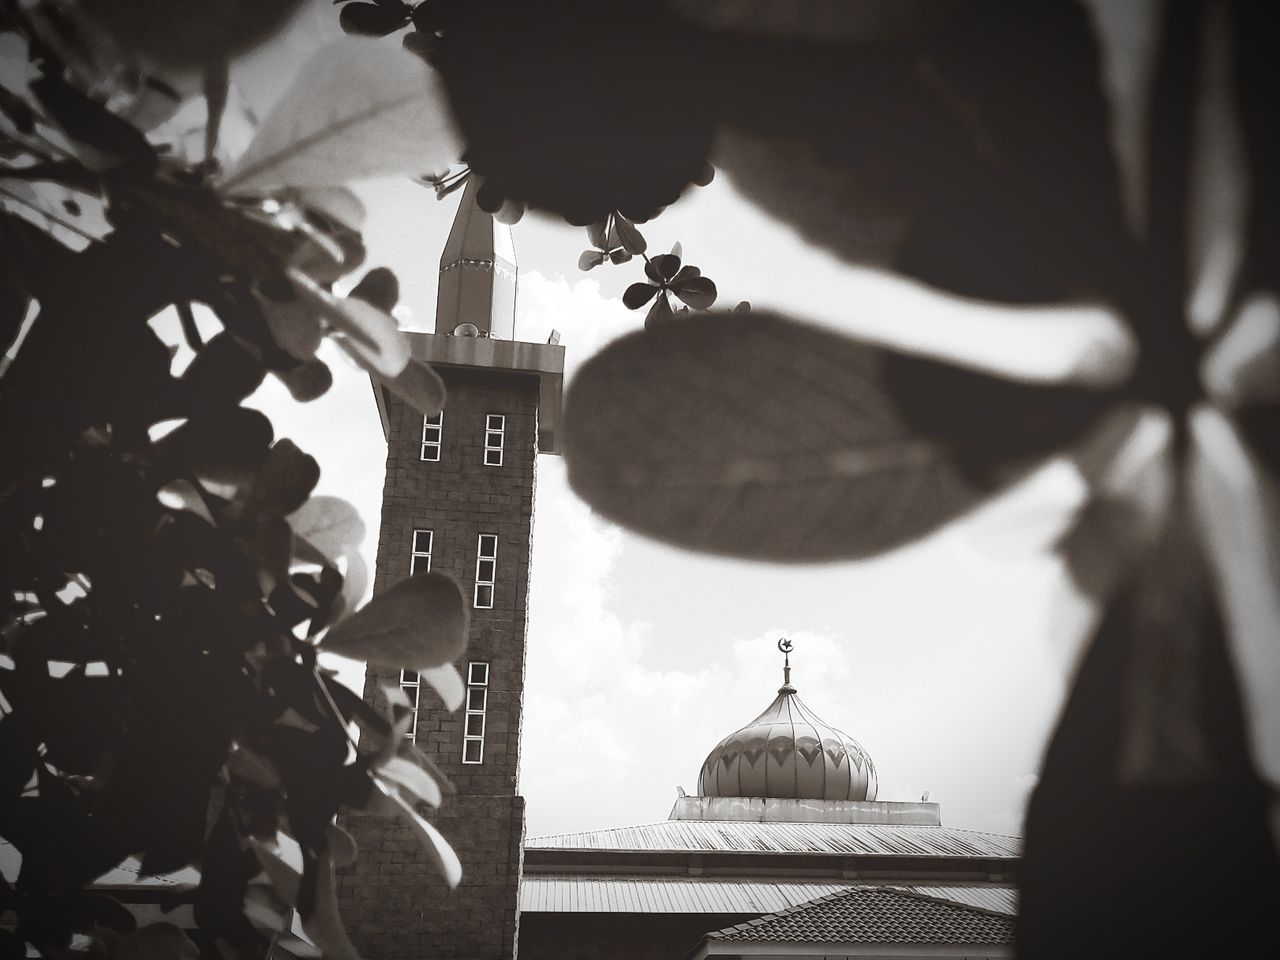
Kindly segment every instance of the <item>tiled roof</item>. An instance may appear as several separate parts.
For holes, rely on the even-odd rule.
[[[638,851],[781,853],[932,857],[967,857],[1013,859],[1021,855],[1021,839],[943,826],[735,821],[669,820],[653,824],[531,838],[526,841],[526,849]]]
[[[521,913],[761,914],[790,908],[833,893],[843,893],[856,888],[879,887],[884,885],[845,881],[809,881],[786,879],[732,879],[701,877],[597,876],[554,874],[541,875],[525,871],[520,884],[519,897]],[[976,883],[891,884],[896,888],[1010,915],[1016,915],[1016,891],[1010,884]]]
[[[1002,945],[1013,943],[1014,921],[1011,917],[895,889],[865,887],[831,895],[708,934],[706,939],[722,941],[780,943],[840,943]]]

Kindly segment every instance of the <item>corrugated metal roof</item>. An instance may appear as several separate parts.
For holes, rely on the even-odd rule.
[[[714,878],[614,877],[568,875],[532,875],[525,873],[520,886],[520,911],[538,913],[762,914],[787,909],[827,895],[855,889],[879,889],[887,886],[1013,916],[1016,912],[1016,891],[1010,886],[979,884],[882,884],[780,880],[729,880]]]
[[[1016,888],[1012,886],[990,885],[949,885],[893,884],[897,888],[911,891],[922,895],[951,901],[1016,917],[1018,910],[1018,896]]]
[[[1021,854],[1021,839],[941,826],[733,821],[665,821],[653,824],[531,838],[526,841],[526,849],[545,849],[668,852],[733,852],[938,857],[1018,858]]]
[[[714,878],[616,877],[565,875],[532,875],[525,873],[520,886],[520,911],[534,913],[764,914],[786,909],[828,895],[855,889],[879,889],[890,886],[931,897],[1011,915],[1016,915],[1016,891],[1010,886],[979,884],[880,884],[841,882],[813,882],[786,880],[729,880]]]
[[[1014,921],[1009,917],[885,887],[881,888],[855,888],[708,934],[707,940],[766,943],[836,943],[1005,945],[1013,943]]]

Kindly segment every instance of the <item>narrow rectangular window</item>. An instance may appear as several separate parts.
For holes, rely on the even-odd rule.
[[[487,609],[493,608],[496,572],[497,534],[479,534],[473,607]]]
[[[440,461],[443,411],[431,417],[424,416],[423,421],[421,449],[421,461]]]
[[[486,418],[484,464],[492,466],[501,466],[503,461],[503,451],[505,428],[505,415],[489,414]]]
[[[410,576],[418,572],[425,572],[431,570],[431,557],[433,538],[433,531],[424,529],[415,529],[412,534]]]
[[[467,764],[479,764],[483,762],[485,725],[489,672],[489,663],[472,661],[468,664],[467,683],[467,691],[465,707],[462,763]]]
[[[400,681],[401,689],[408,701],[412,716],[409,726],[404,735],[406,739],[416,742],[416,734],[420,697],[421,681],[418,673],[407,670],[401,670]]]

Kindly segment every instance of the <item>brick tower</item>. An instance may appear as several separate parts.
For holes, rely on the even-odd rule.
[[[538,453],[556,453],[562,389],[563,347],[514,340],[516,269],[509,229],[475,206],[475,180],[466,187],[442,257],[435,334],[411,334],[413,356],[429,362],[447,383],[448,401],[441,417],[427,419],[382,389],[375,390],[388,450],[374,593],[425,567],[452,574],[472,604],[470,645],[458,667],[468,685],[463,709],[448,714],[433,690],[411,673],[390,674],[370,668],[365,683],[366,700],[381,702],[383,686],[399,684],[417,710],[411,735],[458,787],[431,817],[459,854],[465,872],[460,887],[452,892],[436,876],[413,836],[395,819],[359,815],[345,822],[361,848],[357,863],[338,874],[339,895],[348,932],[366,960],[426,960],[430,958],[513,959],[519,931],[517,901],[525,817],[518,781],[535,462]]]

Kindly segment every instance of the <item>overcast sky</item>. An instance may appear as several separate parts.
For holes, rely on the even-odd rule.
[[[910,548],[870,562],[805,567],[745,563],[691,554],[641,539],[598,518],[569,491],[559,457],[541,456],[537,483],[521,784],[531,836],[666,819],[679,786],[694,793],[701,762],[718,740],[753,719],[771,700],[782,677],[775,641],[784,634],[795,643],[793,679],[809,708],[865,745],[880,773],[880,800],[916,800],[928,789],[948,825],[1015,833],[1077,650],[1080,612],[1050,547],[1080,498],[1082,486],[1066,464],[1051,465],[993,508]],[[720,175],[641,229],[659,251],[679,239],[687,258],[717,282],[723,307],[743,299],[858,330],[871,329],[910,300],[906,285],[844,266],[757,210]],[[543,343],[552,327],[561,331],[569,373],[608,341],[640,326],[644,314],[623,308],[620,291],[641,275],[636,264],[579,273],[576,263],[586,232],[529,215],[513,231],[520,270],[516,336]],[[336,387],[318,402],[300,407],[271,381],[257,399],[287,435],[320,460],[321,490],[354,501],[371,526],[376,525],[386,452],[368,379],[329,349]],[[459,195],[438,203],[427,190],[401,180],[358,185],[370,215],[365,232],[369,266],[389,265],[401,279],[408,328],[432,329],[438,260]],[[259,110],[281,92],[306,52],[336,30],[336,16],[323,4],[323,14],[295,25],[273,53],[250,61],[238,74]],[[363,543],[371,566],[377,530],[370,528]]]

